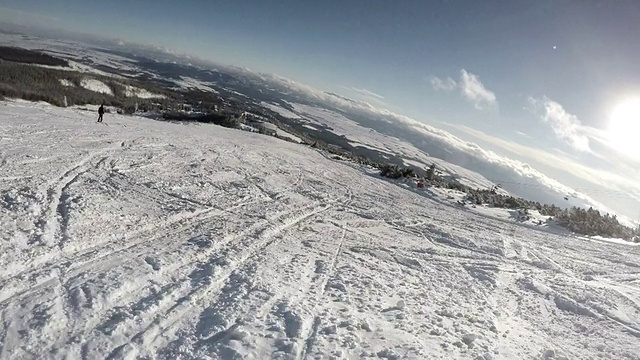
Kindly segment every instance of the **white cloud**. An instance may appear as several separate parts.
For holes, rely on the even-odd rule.
[[[487,89],[485,87],[480,81],[478,76],[468,72],[464,68],[461,71],[460,85],[459,86],[463,96],[472,103],[478,109],[483,109],[489,107],[497,106],[497,100],[495,94]]]
[[[513,141],[503,139],[466,126],[457,124],[449,126],[515,154],[527,159],[543,164],[548,167],[569,172],[587,182],[592,184],[599,188],[602,187],[614,189],[613,185],[619,182],[625,185],[629,185],[627,180],[613,173],[600,169],[585,166],[572,159],[570,155],[556,149],[560,156],[544,150],[523,145]],[[633,187],[640,191],[640,184],[637,184]]]
[[[447,91],[451,91],[457,88],[457,84],[456,81],[449,77],[448,76],[446,80],[443,80],[437,77],[433,77],[430,82],[434,89],[438,90]]]
[[[534,138],[533,137],[523,132],[519,131],[514,131],[519,135],[530,139]]]
[[[520,144],[516,142],[496,137],[462,125],[447,125],[449,126],[516,155],[520,158],[531,160],[547,169],[553,169],[557,172],[564,172],[577,179],[579,184],[576,193],[571,192],[574,196],[583,198],[588,205],[607,212],[613,212],[608,208],[594,200],[594,196],[603,199],[616,200],[617,209],[621,209],[621,197],[628,202],[640,202],[640,183],[634,180],[640,176],[639,170],[630,168],[623,171],[612,169],[584,165],[574,159],[571,155],[555,149],[558,154]],[[585,193],[589,194],[593,197],[584,197]]]
[[[459,88],[461,96],[471,103],[476,109],[481,110],[492,107],[496,107],[498,104],[495,94],[489,90],[483,85],[478,76],[469,72],[464,69],[461,69],[460,74],[460,78],[457,82],[453,79],[449,77],[443,80],[437,77],[432,77],[430,81],[433,88],[437,90],[449,92]]]
[[[359,101],[377,105],[380,106],[389,106],[385,101],[385,97],[384,96],[374,92],[367,89],[354,87],[342,86],[338,87],[345,90],[349,92],[348,93],[347,97],[352,98]]]
[[[353,87],[349,88],[349,89],[356,92],[368,97],[372,97],[382,100],[386,99],[383,96],[373,92],[366,89],[361,89]]]
[[[585,132],[585,128],[577,117],[569,113],[558,103],[546,97],[541,99],[537,99],[530,97],[529,101],[537,110],[542,112],[541,119],[551,127],[558,139],[568,142],[574,149],[585,152],[591,152],[589,139]]]

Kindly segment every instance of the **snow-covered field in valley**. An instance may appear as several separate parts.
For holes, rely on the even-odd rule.
[[[52,358],[57,359],[137,358],[152,359],[326,359],[330,358],[439,359],[640,359],[640,248],[623,244],[586,240],[480,213],[380,178],[352,163],[334,160],[308,147],[257,134],[208,125],[182,125],[107,113],[104,124],[96,124],[96,113],[23,102],[1,102],[0,111],[0,359]]]
[[[81,86],[86,89],[92,91],[99,93],[107,94],[109,95],[113,95],[113,93],[110,87],[102,82],[98,80],[92,79],[83,79],[81,83]]]

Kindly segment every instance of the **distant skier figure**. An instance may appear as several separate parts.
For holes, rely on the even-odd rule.
[[[102,122],[103,120],[104,108],[104,104],[103,104],[99,107],[98,112],[99,115],[98,122]]]

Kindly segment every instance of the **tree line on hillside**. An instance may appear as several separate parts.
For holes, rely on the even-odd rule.
[[[177,91],[168,88],[172,83],[156,84],[152,81],[99,75],[36,66],[27,63],[29,59],[42,59],[38,63],[56,65],[61,63],[45,59],[66,61],[33,51],[14,48],[9,48],[10,52],[1,55],[8,61],[0,61],[0,98],[18,98],[30,101],[41,101],[62,107],[75,105],[100,104],[116,108],[123,113],[130,114],[137,110],[142,112],[155,111],[161,112],[166,120],[212,123],[228,127],[237,127],[240,123],[234,115],[242,110],[242,106],[229,100],[227,112],[214,110],[224,108],[225,101],[216,94],[193,89]],[[85,80],[97,80],[108,87],[107,93],[89,90],[82,85]],[[127,92],[127,85],[162,96],[150,99],[140,98]],[[192,114],[185,114],[184,109],[193,110],[187,112]]]
[[[511,196],[497,193],[488,189],[466,189],[467,200],[476,204],[486,204],[493,207],[512,209],[516,209],[537,210],[541,215],[552,217],[557,224],[575,233],[590,236],[601,236],[640,241],[640,228],[633,229],[620,223],[615,215],[603,214],[599,211],[592,208],[586,209],[576,207],[564,208],[554,205],[545,204]]]
[[[3,61],[0,65],[0,97],[19,98],[31,101],[44,101],[56,106],[64,106],[94,104],[104,104],[121,108],[127,112],[133,112],[137,103],[139,109],[151,108],[153,102],[163,102],[163,99],[142,99],[126,96],[126,85],[131,84],[127,81],[110,78],[93,74],[84,74],[72,71],[65,71]],[[82,87],[82,81],[88,79],[99,80],[109,87],[112,93],[108,94],[91,91]]]
[[[239,127],[240,123],[237,117],[230,114],[218,114],[214,113],[202,114],[188,114],[177,112],[172,112],[171,111],[163,113],[163,119],[169,121],[180,121],[206,123],[213,124],[230,128],[235,128]]]
[[[620,223],[615,215],[603,214],[593,208],[585,209],[576,207],[564,208],[554,205],[543,204],[521,198],[498,193],[498,186],[487,189],[473,188],[439,176],[434,170],[436,165],[432,165],[427,172],[426,181],[432,186],[455,190],[466,193],[465,201],[477,205],[486,205],[491,207],[518,210],[522,214],[527,215],[528,210],[536,210],[542,215],[552,217],[555,223],[577,234],[589,236],[601,236],[635,241],[640,243],[640,227],[634,229]],[[379,165],[381,176],[395,179],[408,177],[415,178],[415,171],[411,168],[405,168],[392,165]]]
[[[69,67],[68,61],[35,51],[12,47],[0,46],[0,60],[21,63],[35,64],[53,66]]]
[[[18,98],[30,101],[43,101],[59,107],[91,104],[96,105],[103,104],[121,109],[125,113],[132,113],[136,111],[169,111],[180,108],[184,103],[195,103],[207,111],[221,102],[214,94],[203,94],[198,91],[189,91],[181,93],[161,88],[147,82],[142,82],[131,79],[127,79],[55,69],[5,61],[0,63],[0,98]],[[86,80],[98,80],[107,86],[111,93],[101,93],[84,88],[82,83]],[[162,97],[147,99],[134,96],[127,96],[127,85],[163,96]]]

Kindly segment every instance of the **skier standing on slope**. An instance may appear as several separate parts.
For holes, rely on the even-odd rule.
[[[102,122],[103,120],[104,108],[104,104],[103,104],[99,107],[98,112],[99,115],[98,122]]]

